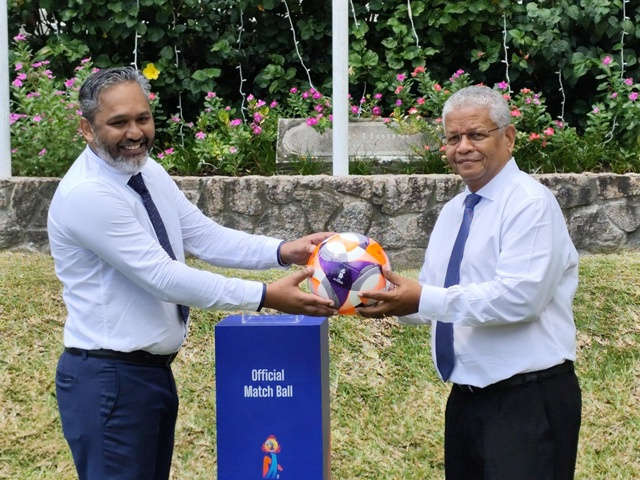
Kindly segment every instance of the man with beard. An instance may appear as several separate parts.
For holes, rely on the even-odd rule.
[[[313,234],[288,242],[225,228],[205,216],[182,193],[164,169],[148,156],[155,136],[154,122],[148,100],[149,83],[133,68],[114,68],[93,73],[80,88],[81,130],[88,145],[58,185],[49,210],[48,229],[50,245],[68,313],[64,329],[64,348],[56,371],[56,391],[64,435],[70,447],[80,480],[169,479],[178,404],[178,397],[170,365],[188,333],[188,306],[210,309],[259,311],[263,306],[294,314],[328,316],[336,313],[330,301],[301,291],[298,284],[312,273],[309,267],[269,284],[225,277],[185,265],[186,252],[216,266],[259,269],[305,263],[316,245],[329,236],[328,232]]]
[[[432,356],[441,379],[452,382],[445,413],[445,471],[447,480],[571,480],[574,476],[581,416],[581,391],[572,365],[576,357],[576,330],[571,306],[578,283],[578,255],[567,230],[562,212],[551,191],[520,170],[512,156],[516,135],[508,104],[499,92],[485,86],[471,86],[458,91],[447,100],[443,109],[444,144],[449,165],[460,176],[467,187],[443,207],[430,237],[418,282],[390,272],[385,275],[396,286],[388,292],[363,292],[364,297],[378,300],[378,305],[359,309],[359,313],[370,318],[397,314],[401,323],[432,325]]]

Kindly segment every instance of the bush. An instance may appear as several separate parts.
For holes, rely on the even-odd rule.
[[[331,89],[332,4],[330,0],[183,0],[174,3],[163,0],[112,0],[108,2],[36,0],[9,0],[9,27],[12,36],[26,31],[32,51],[48,50],[55,71],[68,78],[79,60],[90,56],[97,68],[133,64],[142,69],[152,62],[161,74],[154,86],[165,111],[180,111],[181,117],[193,122],[202,110],[202,96],[211,91],[237,106],[249,95],[284,102],[291,84],[328,93]],[[640,49],[640,11],[628,0],[558,0],[554,1],[464,0],[350,0],[349,5],[350,35],[350,92],[357,99],[372,91],[384,94],[383,106],[393,108],[385,100],[393,92],[396,75],[426,64],[434,79],[444,79],[459,68],[473,73],[474,81],[491,85],[507,80],[513,92],[528,88],[545,96],[552,118],[561,118],[581,129],[591,108],[593,93],[599,83],[596,63],[609,51],[628,77],[640,78],[637,54]]]
[[[203,108],[194,121],[186,121],[180,112],[165,116],[157,93],[152,94],[151,104],[155,111],[157,138],[155,155],[170,173],[181,175],[272,175],[276,173],[275,153],[278,119],[282,117],[305,118],[308,126],[321,132],[331,126],[331,99],[316,89],[291,87],[281,103],[276,100],[265,101],[248,94],[245,105],[235,107],[210,90],[203,96]],[[585,117],[584,135],[576,127],[561,119],[554,120],[541,93],[524,88],[513,94],[507,81],[494,85],[509,100],[513,121],[518,131],[515,154],[522,169],[532,173],[602,171],[621,173],[640,171],[640,102],[638,98],[639,83],[620,74],[620,69],[609,54],[592,62],[601,73],[592,109]],[[75,96],[80,85],[92,69],[91,59],[83,59],[75,70],[75,76],[62,82],[48,69],[52,61],[32,53],[22,35],[14,37],[11,127],[14,175],[61,176],[85,145],[78,131],[78,109]],[[350,114],[352,118],[381,118],[392,128],[405,133],[424,132],[425,143],[419,150],[406,153],[414,160],[391,173],[443,173],[448,168],[440,147],[442,133],[438,116],[447,98],[458,89],[474,83],[470,74],[459,68],[445,82],[436,81],[425,65],[413,69],[410,74],[400,73],[394,78],[391,96],[375,91],[359,98],[350,97]],[[352,173],[378,173],[371,162],[362,159],[351,164]],[[303,158],[293,167],[298,173],[319,173],[317,165]],[[152,78],[153,87],[164,74],[147,67],[142,73]]]

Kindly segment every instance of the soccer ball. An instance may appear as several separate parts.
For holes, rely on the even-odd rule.
[[[382,266],[390,267],[388,257],[380,245],[374,240],[358,233],[347,232],[334,235],[319,244],[309,259],[308,264],[314,267],[314,273],[309,279],[309,288],[314,294],[333,300],[340,314],[349,315],[356,315],[355,307],[363,306],[363,299],[366,305],[373,305],[376,300],[360,298],[357,292],[373,290],[388,290],[390,284],[382,274]]]

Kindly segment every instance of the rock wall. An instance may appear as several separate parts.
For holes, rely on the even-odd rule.
[[[395,268],[420,267],[429,235],[442,205],[463,188],[463,183],[457,175],[381,175],[338,177],[320,175],[316,176],[232,177],[174,177],[177,183],[191,201],[207,215],[225,226],[286,239],[292,239],[316,231],[357,231],[375,238],[386,250]],[[640,174],[546,174],[534,176],[554,192],[564,213],[570,233],[580,253],[607,253],[640,248]],[[47,251],[46,216],[50,201],[59,180],[52,178],[33,178],[15,177],[0,181],[0,249],[31,249]]]

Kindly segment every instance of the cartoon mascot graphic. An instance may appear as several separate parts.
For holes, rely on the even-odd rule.
[[[275,479],[279,478],[278,472],[282,471],[283,467],[278,464],[277,455],[281,450],[281,447],[278,442],[276,437],[270,434],[262,446],[262,451],[266,453],[263,460],[263,478],[268,479]]]

